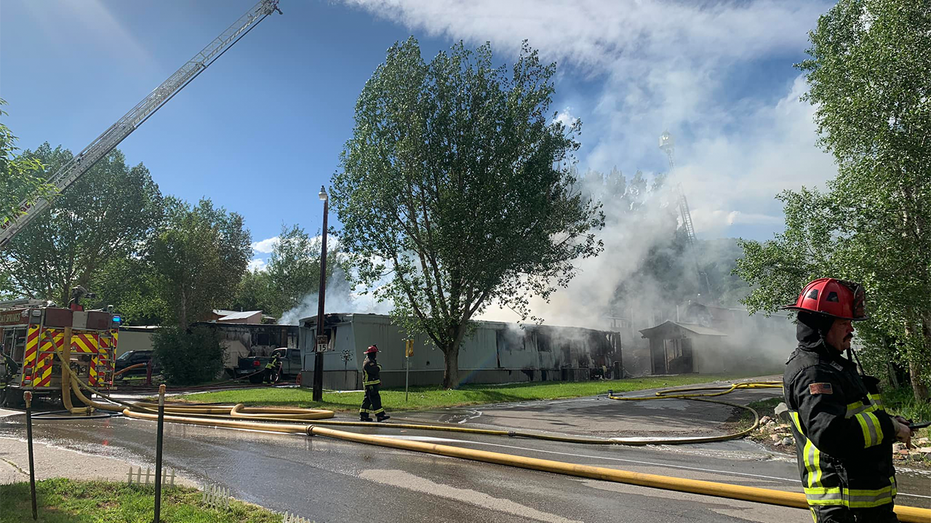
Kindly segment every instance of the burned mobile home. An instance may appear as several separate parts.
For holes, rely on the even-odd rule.
[[[518,325],[510,323],[478,321],[472,334],[462,342],[459,354],[459,373],[461,383],[500,383],[542,381],[582,381],[603,374],[606,367],[609,375],[619,376],[624,370],[619,333],[582,328],[539,325]],[[361,368],[366,347],[373,344],[379,347],[378,361],[382,366],[381,379],[384,387],[403,387],[405,382],[405,333],[385,315],[347,313],[326,315],[324,326],[330,344],[324,355],[324,387],[335,389],[361,389]],[[423,334],[414,337],[414,350],[410,362],[410,385],[415,386],[437,385],[442,382],[444,371],[444,355]],[[300,341],[302,352],[306,355],[313,353],[317,322],[316,316],[300,320]],[[303,384],[313,384],[314,358],[304,356]]]

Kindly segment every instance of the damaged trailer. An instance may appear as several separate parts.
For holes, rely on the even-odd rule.
[[[619,332],[581,328],[540,325],[518,325],[512,323],[477,321],[472,335],[463,340],[459,354],[460,383],[503,383],[541,381],[584,381],[605,375],[619,377],[623,372],[622,351]],[[325,330],[328,346],[323,358],[324,388],[348,390],[361,388],[361,369],[364,359],[364,350],[373,343],[379,347],[378,363],[382,366],[381,380],[384,387],[403,387],[405,382],[405,333],[385,315],[348,313],[334,314],[325,315]],[[442,383],[445,365],[443,353],[424,334],[414,337],[413,355],[410,359],[410,385],[415,386],[430,386]],[[301,383],[313,384],[315,358],[309,356],[315,351],[317,316],[300,319],[300,341],[304,363]]]

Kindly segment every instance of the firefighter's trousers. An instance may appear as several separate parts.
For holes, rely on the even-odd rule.
[[[856,508],[852,509],[844,506],[823,506],[811,507],[812,516],[815,523],[896,523],[899,521],[894,512],[894,506],[891,502],[887,504],[872,508]]]
[[[365,386],[365,394],[360,411],[360,415],[367,418],[369,414],[374,414],[377,416],[383,415],[385,411],[382,405],[379,390],[379,384]]]

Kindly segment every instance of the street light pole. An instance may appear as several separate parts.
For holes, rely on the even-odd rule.
[[[319,341],[325,335],[324,326],[325,304],[327,237],[328,198],[325,187],[321,186],[319,197],[324,203],[323,223],[321,249],[321,261],[318,300],[317,331],[317,338],[314,343],[315,358],[313,388],[312,397],[313,401],[322,401],[324,353],[320,350]]]

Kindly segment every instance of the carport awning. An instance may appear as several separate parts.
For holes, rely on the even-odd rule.
[[[696,335],[701,336],[709,336],[724,337],[726,334],[711,328],[696,324],[681,323],[671,321],[667,321],[651,328],[640,330],[643,338],[672,339],[684,338]]]

